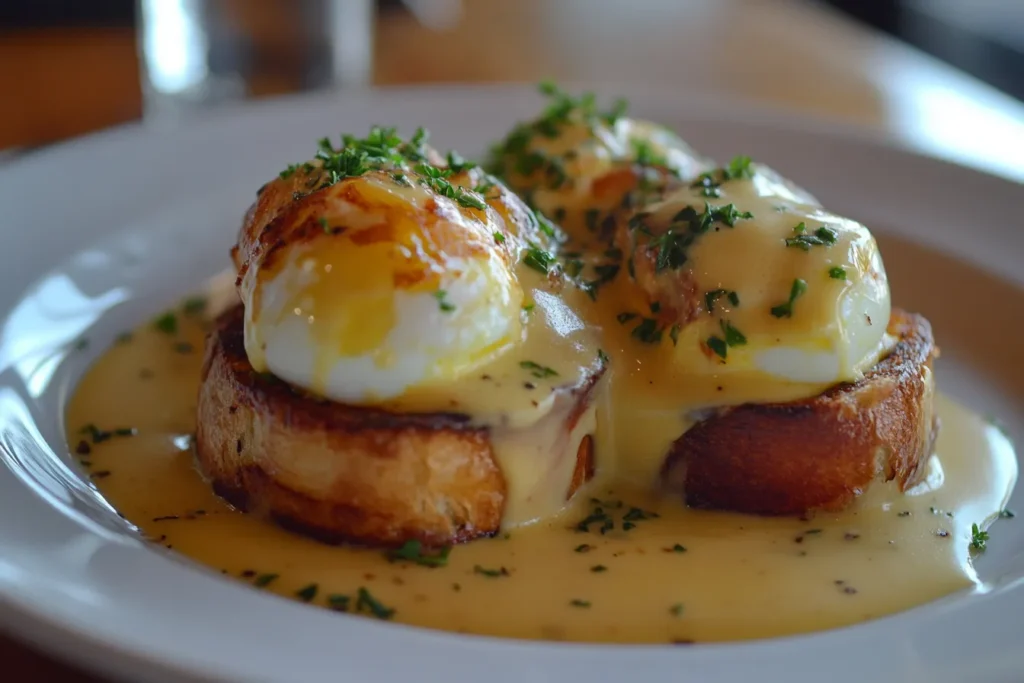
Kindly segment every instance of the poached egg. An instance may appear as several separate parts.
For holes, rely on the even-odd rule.
[[[486,188],[486,176],[466,163],[455,169],[399,158],[321,187],[331,161],[330,152],[268,185],[243,227],[236,258],[240,266],[238,289],[245,308],[245,347],[252,367],[331,400],[362,405],[381,404],[414,388],[453,382],[513,347],[522,338],[524,292],[512,268],[526,239],[543,240],[532,212],[503,187]]]

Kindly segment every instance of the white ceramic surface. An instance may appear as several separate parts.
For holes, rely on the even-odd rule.
[[[13,634],[60,655],[128,680],[362,681],[542,682],[579,678],[590,682],[655,681],[1015,681],[1024,679],[1024,520],[1000,522],[978,567],[985,587],[867,624],[800,637],[735,644],[679,646],[601,646],[524,642],[460,636],[331,613],[267,595],[140,541],[76,472],[64,441],[63,409],[75,382],[120,330],[145,320],[226,265],[228,248],[255,188],[289,162],[303,159],[320,135],[364,130],[373,122],[431,128],[435,144],[474,154],[540,105],[530,88],[402,89],[277,102],[218,114],[183,131],[120,129],[47,150],[0,169],[0,559],[0,624]],[[863,134],[727,103],[626,88],[635,112],[676,128],[700,150],[722,159],[741,152],[764,161],[808,188],[833,210],[850,214],[880,232],[934,248],[901,247],[902,262],[923,264],[920,272],[900,275],[919,310],[940,319],[936,336],[946,340],[938,379],[943,390],[1000,419],[1014,436],[1024,436],[1024,380],[1015,342],[998,339],[1024,300],[1024,233],[1019,228],[1024,186],[926,158]],[[956,281],[924,266],[940,262],[941,252],[1000,277],[987,286],[1008,302],[979,289],[979,305],[951,311],[950,295],[973,280]],[[1017,493],[1010,506],[1024,509],[1024,493]],[[75,350],[75,341],[88,337],[88,349]]]

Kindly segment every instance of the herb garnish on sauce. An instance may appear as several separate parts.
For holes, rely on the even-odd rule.
[[[788,301],[782,304],[772,307],[770,312],[775,318],[792,317],[793,305],[796,300],[806,292],[807,286],[806,281],[798,278],[793,281],[790,292]]]
[[[441,567],[447,565],[448,557],[452,548],[448,546],[437,549],[425,549],[419,540],[408,540],[400,548],[388,551],[384,554],[391,561],[408,561],[419,565],[431,567]]]

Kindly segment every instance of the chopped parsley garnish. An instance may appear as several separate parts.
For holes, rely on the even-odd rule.
[[[847,276],[846,270],[841,266],[835,266],[828,269],[828,274],[831,279],[845,280]]]
[[[441,567],[447,564],[451,548],[447,546],[437,549],[425,549],[419,540],[408,540],[400,548],[388,551],[385,556],[391,561],[408,561],[422,566],[433,567]]]
[[[325,174],[321,181],[321,188],[336,184],[345,178],[361,176],[370,170],[368,163],[369,156],[366,151],[356,147],[346,147],[339,151],[335,151],[326,137],[319,141],[319,147],[316,157],[322,161],[322,169]]]
[[[720,323],[727,345],[731,347],[745,345],[747,341],[744,335],[728,321],[722,320]]]
[[[155,329],[166,334],[176,334],[178,330],[178,319],[176,314],[172,311],[168,311],[157,318],[153,324]]]
[[[678,345],[678,340],[682,327],[680,324],[673,324],[670,329],[669,335],[672,342],[674,346]]]
[[[775,306],[770,309],[771,314],[776,318],[791,317],[792,315],[794,302],[807,291],[807,282],[798,278],[793,281],[787,302]]]
[[[449,169],[442,169],[426,164],[419,164],[414,169],[423,176],[423,182],[437,193],[455,201],[462,207],[484,210],[488,207],[483,200],[470,193],[464,187],[452,185],[447,179],[453,172]]]
[[[538,224],[538,228],[551,239],[557,239],[559,236],[558,231],[552,223],[542,213],[534,211],[534,215]]]
[[[746,337],[728,321],[721,319],[720,324],[723,337],[712,336],[706,342],[707,346],[717,355],[723,359],[727,358],[727,351],[728,347],[732,347],[745,345],[747,341]]]
[[[183,313],[189,316],[196,316],[202,314],[206,310],[208,303],[207,297],[203,296],[193,296],[184,300],[182,307]]]
[[[610,358],[602,349],[598,349],[597,355],[599,360],[604,364],[610,363]]]
[[[609,514],[607,510],[619,510],[624,507],[622,501],[603,501],[595,498],[590,501],[595,505],[590,514],[575,525],[575,531],[586,532],[596,531],[603,535],[615,528],[616,520]],[[657,518],[658,514],[635,507],[631,507],[621,516],[621,527],[623,531],[628,531],[636,526],[636,522]],[[586,543],[577,547],[577,552],[586,552],[582,548],[591,549]]]
[[[279,174],[285,179],[300,169],[311,176],[305,184],[306,190],[293,192],[293,199],[300,199],[310,193],[333,185],[346,178],[357,177],[374,170],[389,171],[392,179],[398,184],[409,185],[408,180],[402,170],[408,168],[408,164],[427,161],[425,145],[428,133],[420,127],[408,142],[401,138],[394,127],[372,126],[367,137],[359,138],[352,135],[342,135],[342,148],[336,149],[327,137],[319,140],[316,154],[317,164],[306,163],[299,165],[291,165]],[[453,188],[444,178],[451,174],[472,166],[454,154],[449,156],[451,166],[439,178],[430,173],[424,182],[440,193],[454,199],[462,205],[474,208],[482,208],[480,200],[459,188]]]
[[[706,341],[707,346],[717,355],[723,359],[727,358],[727,345],[724,340],[716,336],[711,336]]]
[[[970,544],[971,551],[984,552],[990,537],[988,532],[980,529],[978,525],[975,523],[972,524],[971,533],[972,536]]]
[[[691,188],[700,190],[703,197],[716,198],[721,196],[720,186],[725,182],[735,179],[751,179],[754,174],[750,157],[744,156],[737,156],[732,159],[727,166],[704,173],[697,177],[691,184]]]
[[[541,365],[535,362],[529,360],[520,362],[520,367],[524,369],[529,370],[532,375],[537,378],[544,378],[558,376],[558,372],[549,367]]]
[[[477,167],[476,163],[468,161],[459,154],[453,150],[448,152],[447,157],[447,166],[454,175]]]
[[[578,599],[572,599],[569,603],[570,606],[581,608],[591,608],[591,602],[586,600]]]
[[[740,155],[733,158],[723,170],[723,174],[727,180],[738,179],[740,178],[749,179],[753,177],[754,171],[751,166],[753,160],[748,156]]]
[[[670,227],[666,232],[651,239],[648,245],[648,250],[657,250],[655,265],[656,273],[669,269],[678,269],[687,261],[687,249],[692,243],[694,239],[693,234],[679,233]]]
[[[687,249],[693,244],[697,237],[709,231],[717,222],[731,228],[740,220],[753,219],[753,214],[748,211],[741,211],[732,203],[716,207],[705,201],[703,211],[698,211],[694,206],[685,206],[673,218],[667,231],[650,239],[647,247],[649,251],[657,251],[655,266],[656,273],[668,269],[678,269],[687,261]],[[630,227],[648,233],[644,222],[645,214],[638,214],[630,219]]]
[[[364,587],[359,587],[357,595],[356,610],[369,612],[372,616],[386,620],[391,618],[395,614],[395,609],[386,607],[379,601]]]
[[[253,585],[260,587],[266,587],[280,577],[278,573],[266,573],[257,575],[253,581]]]
[[[295,594],[297,597],[305,602],[311,602],[316,597],[318,590],[318,584],[312,583],[298,590]]]
[[[325,233],[329,232],[329,224],[327,218],[321,215],[317,220],[321,227]]]
[[[473,188],[474,192],[486,197],[486,196],[497,184],[491,181],[490,181],[486,181],[478,185]]]
[[[349,609],[351,600],[350,596],[342,594],[331,594],[326,597],[326,601],[329,608],[335,611],[347,612]]]
[[[603,120],[610,126],[614,126],[618,119],[623,117],[628,109],[628,101],[624,98],[620,97],[615,100],[608,112],[602,115]]]
[[[552,82],[545,81],[537,85],[539,91],[550,100],[543,112],[536,120],[515,126],[502,142],[492,148],[487,166],[490,171],[498,175],[504,175],[513,170],[528,177],[542,168],[552,187],[558,187],[568,179],[560,159],[549,157],[531,149],[531,143],[538,137],[554,139],[560,135],[563,127],[580,122],[593,132],[600,125],[613,125],[625,112],[628,104],[623,100],[618,100],[605,112],[599,111],[594,93],[586,92],[577,97],[571,96]],[[571,154],[567,153],[562,158],[569,159]]]
[[[447,301],[447,290],[439,289],[433,293],[434,298],[438,300],[440,310],[443,312],[451,312],[456,309],[455,305]]]
[[[658,517],[657,514],[634,507],[630,507],[623,517],[623,521],[631,521],[644,520]]]
[[[628,312],[622,312],[615,317],[620,324],[624,324],[637,317],[637,314]]]
[[[735,227],[736,222],[741,219],[753,219],[753,214],[748,211],[739,211],[733,203],[712,209],[713,218],[723,223],[729,227]]]
[[[138,430],[134,428],[117,428],[110,430],[105,430],[98,428],[95,424],[91,423],[86,425],[79,430],[80,434],[88,435],[93,444],[99,444],[109,440],[114,437],[131,437],[138,434]]]
[[[583,553],[588,552],[593,549],[593,546],[586,544],[580,544],[574,548],[574,551],[578,553]]]
[[[620,266],[618,263],[596,264],[593,269],[597,277],[593,279],[584,281],[580,285],[581,289],[586,292],[591,299],[596,301],[598,290],[604,285],[610,282],[616,277],[620,270]]]
[[[510,572],[503,566],[496,569],[485,568],[479,565],[474,565],[473,572],[491,578],[510,576]]]
[[[550,253],[534,245],[530,245],[527,249],[523,261],[528,266],[544,274],[548,274],[556,261],[555,257]]]
[[[278,174],[281,179],[286,179],[293,175],[301,166],[298,164],[289,164],[289,166]]]
[[[608,531],[614,529],[614,522],[607,514],[602,507],[598,506],[591,513],[577,524],[575,530],[583,532],[590,532],[592,525],[599,523],[601,524],[599,528],[600,533],[604,534]]]
[[[669,608],[669,612],[674,616],[678,617],[682,615],[684,610],[684,606],[681,602],[673,605]]]
[[[642,520],[646,520],[660,517],[655,513],[643,510],[632,506],[622,517],[622,526],[623,530],[628,531],[636,526],[635,522]]]
[[[494,240],[495,238],[496,243],[501,244],[505,243],[506,239],[505,235],[499,231],[495,231],[493,234]]]
[[[665,166],[667,162],[666,158],[656,152],[649,141],[640,139],[631,139],[630,143],[633,150],[634,159],[635,163],[641,166]]]
[[[595,565],[590,567],[590,571],[594,573],[602,573],[608,570],[607,566],[598,564],[600,565]]]
[[[709,313],[713,313],[716,302],[722,297],[726,297],[733,306],[739,306],[739,298],[737,292],[724,289],[717,289],[706,292],[705,296],[705,301],[706,307]]]
[[[667,551],[678,553],[683,553],[688,551],[683,545],[676,543]]]
[[[786,247],[795,247],[808,252],[812,246],[831,246],[837,243],[838,233],[833,229],[823,226],[819,227],[812,233],[807,233],[806,223],[802,222],[793,228],[794,233],[794,237],[784,239]]]
[[[658,327],[657,320],[653,318],[643,318],[641,322],[632,331],[632,336],[644,343],[654,344],[659,342],[662,338],[663,330]]]

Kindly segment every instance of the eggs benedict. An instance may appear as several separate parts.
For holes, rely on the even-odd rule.
[[[826,211],[809,193],[745,156],[716,168],[663,128],[597,110],[592,99],[546,89],[554,103],[540,120],[516,127],[491,162],[536,208],[531,208],[491,173],[453,152],[444,156],[428,146],[422,130],[406,140],[393,129],[374,127],[366,138],[343,137],[339,147],[323,139],[314,159],[288,167],[260,190],[233,251],[240,305],[224,314],[211,338],[199,406],[198,461],[219,493],[242,509],[265,511],[286,524],[326,538],[384,545],[416,540],[441,546],[556,517],[584,484],[619,482],[683,495],[689,504],[764,514],[787,514],[846,505],[878,477],[912,486],[923,471],[934,435],[931,335],[926,320],[892,310],[885,270],[874,239],[864,226]]]
[[[234,255],[240,306],[225,313],[211,339],[199,404],[198,461],[220,494],[242,509],[264,511],[288,525],[326,538],[384,544],[416,539],[437,545],[465,540],[557,514],[593,471],[594,398],[605,367],[594,332],[564,302],[560,293],[569,283],[553,254],[561,233],[492,177],[453,153],[444,158],[425,146],[422,132],[406,141],[392,129],[374,128],[366,138],[346,137],[338,148],[323,140],[315,159],[289,167],[261,190],[242,227]]]

